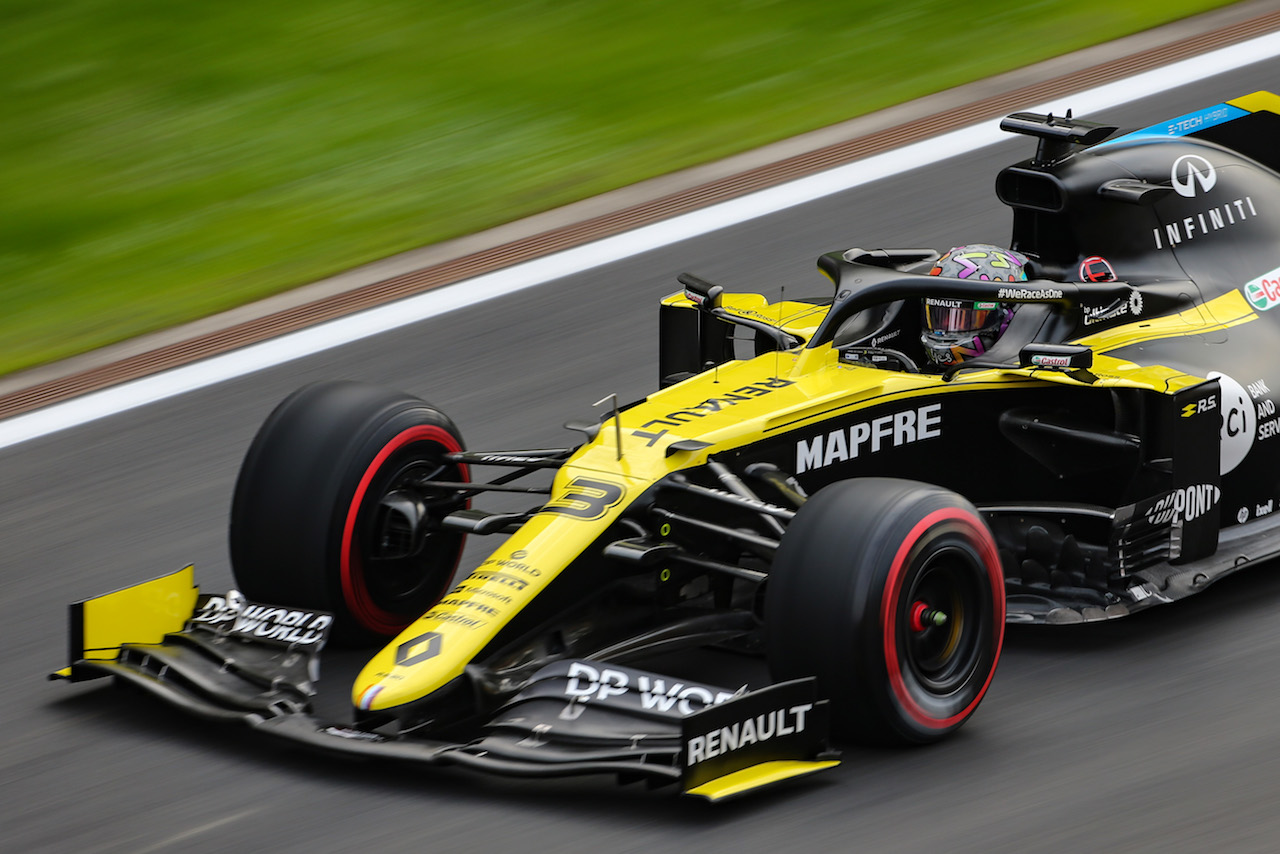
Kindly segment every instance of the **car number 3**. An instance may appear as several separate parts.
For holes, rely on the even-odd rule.
[[[563,492],[551,500],[543,507],[542,512],[554,513],[589,520],[601,519],[610,508],[618,504],[625,494],[623,487],[615,483],[582,477],[577,477],[570,481]]]

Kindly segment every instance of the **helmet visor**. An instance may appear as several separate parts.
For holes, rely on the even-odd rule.
[[[1004,313],[999,303],[991,302],[976,302],[946,299],[925,299],[924,314],[925,326],[928,331],[940,333],[962,333],[977,332],[999,324],[1003,321]]]

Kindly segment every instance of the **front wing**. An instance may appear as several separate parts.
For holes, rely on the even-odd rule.
[[[558,661],[543,668],[465,742],[371,730],[320,720],[311,714],[320,653],[327,638],[330,615],[247,602],[233,592],[225,596],[200,596],[190,568],[70,606],[70,665],[50,677],[78,681],[111,675],[190,713],[212,720],[239,722],[265,733],[323,750],[436,765],[455,765],[508,776],[545,777],[608,773],[657,785],[677,784],[684,794],[717,801],[838,765],[836,755],[828,749],[828,708],[811,679],[781,683],[756,691],[733,691],[605,662],[585,660]]]

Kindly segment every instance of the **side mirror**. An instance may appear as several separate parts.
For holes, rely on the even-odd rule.
[[[690,273],[682,273],[676,279],[683,285],[686,298],[698,305],[702,309],[708,310],[720,307],[720,298],[724,291],[723,287],[706,281]]]

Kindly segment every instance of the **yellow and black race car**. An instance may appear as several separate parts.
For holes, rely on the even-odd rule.
[[[71,606],[71,665],[54,675],[75,680],[113,675],[207,718],[236,720],[307,745],[523,776],[614,773],[716,800],[836,764],[828,739],[933,742],[964,724],[983,698],[998,663],[1006,621],[1063,624],[1111,619],[1195,593],[1230,572],[1280,554],[1280,419],[1271,385],[1280,385],[1280,208],[1280,97],[1262,91],[1132,133],[1064,117],[1015,113],[1001,126],[1037,139],[1036,156],[999,172],[996,193],[1015,211],[1010,249],[848,250],[818,260],[835,291],[824,298],[772,302],[682,275],[683,290],[662,301],[658,391],[588,424],[568,425],[586,436],[577,447],[489,452],[467,450],[453,422],[419,398],[344,381],[306,386],[277,407],[250,446],[234,493],[229,540],[238,592],[201,596],[190,569]],[[763,651],[775,685],[754,692],[665,677],[636,666],[655,654],[712,643]],[[353,720],[327,723],[311,713],[317,654],[328,638],[382,644],[352,685]],[[465,535],[498,535],[501,544],[468,575],[454,579]],[[514,494],[528,510],[484,510],[472,503],[491,493]]]

